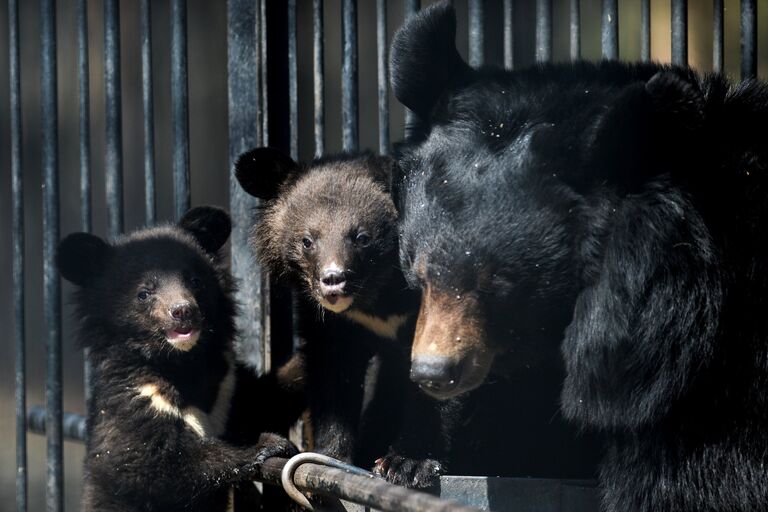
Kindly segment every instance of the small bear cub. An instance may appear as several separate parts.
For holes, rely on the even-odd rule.
[[[58,248],[57,261],[62,276],[79,287],[74,295],[82,344],[89,349],[94,375],[93,399],[89,412],[89,437],[85,466],[86,477],[84,503],[86,510],[129,511],[226,510],[232,500],[231,489],[252,480],[267,457],[294,455],[295,447],[276,434],[262,433],[255,445],[239,447],[224,441],[239,369],[233,356],[235,306],[233,279],[221,264],[218,252],[231,233],[230,216],[216,207],[199,207],[190,210],[176,225],[166,225],[134,232],[110,244],[91,234],[75,233],[65,237]]]
[[[398,264],[398,214],[391,193],[395,169],[394,159],[369,153],[327,156],[306,164],[298,163],[274,148],[258,148],[241,155],[235,167],[236,178],[246,192],[265,201],[254,222],[252,241],[261,263],[280,281],[290,286],[297,296],[298,325],[307,376],[307,389],[315,450],[367,468],[384,454],[407,453],[410,458],[406,464],[394,463],[380,474],[392,482],[420,487],[442,470],[440,464],[427,458],[430,441],[412,433],[416,423],[405,418],[416,409],[423,420],[431,406],[419,391],[409,379],[410,347],[420,295],[408,288]],[[397,455],[397,461],[407,460]]]

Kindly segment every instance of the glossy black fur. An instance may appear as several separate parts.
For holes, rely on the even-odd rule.
[[[507,475],[538,463],[546,474],[554,474],[573,457],[567,448],[558,456],[546,450],[522,463],[513,457],[519,445],[547,443],[542,425],[560,423],[559,400],[562,414],[582,427],[602,431],[610,440],[599,471],[605,511],[714,510],[768,510],[768,316],[768,147],[765,143],[768,88],[763,82],[730,83],[720,75],[700,76],[687,69],[654,64],[596,63],[544,65],[509,73],[492,67],[472,70],[459,60],[453,44],[454,11],[444,2],[425,10],[397,34],[393,47],[393,87],[399,99],[420,116],[401,152],[401,256],[409,280],[415,285],[452,289],[477,296],[487,323],[488,342],[500,349],[485,385],[467,393],[467,403],[476,405],[477,415],[466,420],[484,442],[498,448],[495,461],[478,460],[478,466],[509,460]],[[513,398],[527,394],[531,407],[544,403],[551,414],[534,417]],[[473,397],[491,383],[500,390],[483,411]],[[481,433],[488,423],[508,425],[503,442]],[[464,457],[460,443],[454,444],[452,457]],[[428,266],[420,271],[416,265],[425,255]],[[552,366],[552,372],[526,368]],[[519,416],[531,421],[520,429]]]
[[[307,165],[295,163],[274,149],[260,148],[241,155],[235,169],[238,180],[247,192],[265,201],[254,221],[253,243],[262,265],[297,293],[298,331],[304,342],[301,352],[304,362],[315,450],[366,468],[372,467],[377,459],[389,454],[390,458],[382,458],[379,473],[394,482],[417,486],[429,484],[441,467],[429,459],[430,431],[428,440],[415,441],[420,425],[409,424],[402,419],[412,405],[436,417],[435,404],[423,397],[409,378],[409,346],[418,305],[418,294],[408,288],[398,267],[397,216],[390,194],[393,161],[369,154],[326,157]],[[344,268],[348,276],[347,289],[354,302],[346,311],[334,313],[320,306],[322,295],[318,289],[319,274],[328,261],[334,261]],[[359,313],[383,319],[399,315],[407,318],[393,337],[381,336],[349,315]],[[363,247],[355,242],[357,232],[370,233],[370,243]],[[303,246],[303,238],[312,238],[312,247]],[[408,454],[407,465],[402,464],[401,456]]]
[[[81,233],[68,236],[60,243],[57,258],[63,276],[78,286],[75,297],[82,344],[90,349],[94,380],[93,401],[89,413],[89,436],[85,464],[84,509],[96,511],[123,511],[226,510],[230,487],[241,487],[244,494],[254,494],[250,481],[266,457],[296,453],[290,442],[274,434],[262,434],[267,428],[276,427],[278,411],[254,413],[259,395],[289,409],[291,400],[279,399],[274,375],[258,380],[236,365],[233,354],[235,304],[232,297],[235,286],[216,253],[229,236],[229,216],[217,208],[201,207],[190,210],[178,225],[168,225],[128,234],[110,245],[95,236]],[[202,436],[175,412],[193,407],[210,414],[225,381],[235,385],[229,413],[237,406],[239,414],[227,414],[215,435],[208,431]],[[196,345],[185,351],[173,347],[166,339],[166,330],[175,326],[164,301],[172,294],[189,299],[193,312],[188,323],[201,331]],[[140,389],[152,385],[169,409],[162,412]],[[231,369],[236,377],[225,377]]]

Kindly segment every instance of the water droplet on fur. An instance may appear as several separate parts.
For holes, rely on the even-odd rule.
[[[504,123],[500,123],[499,126],[499,128],[503,128],[504,127]]]
[[[459,341],[461,341],[461,337],[459,336],[457,336],[456,339],[457,343]]]
[[[448,182],[447,178],[446,180],[443,181],[443,184],[447,184]]]
[[[455,384],[455,380],[453,379],[452,378],[449,382],[449,385],[453,385]]]
[[[474,166],[475,168],[479,168],[479,163],[475,163]]]
[[[467,250],[466,252],[465,250],[465,255],[469,255],[467,256],[471,255],[471,251]]]
[[[457,299],[461,299],[461,295],[457,295],[456,297]]]

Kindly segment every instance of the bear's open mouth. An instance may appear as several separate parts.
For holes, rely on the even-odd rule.
[[[200,330],[193,327],[175,327],[165,331],[166,339],[173,347],[185,351],[190,349],[197,343],[200,334]]]
[[[320,305],[326,309],[335,313],[341,313],[350,307],[354,300],[352,296],[346,295],[342,293],[330,293],[326,294],[320,294],[319,301]]]

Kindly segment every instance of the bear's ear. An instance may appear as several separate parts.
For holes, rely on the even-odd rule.
[[[704,121],[704,97],[694,78],[675,71],[661,71],[646,82],[639,82],[626,87],[607,109],[596,125],[591,143],[591,168],[596,170],[599,180],[619,184],[629,191],[635,190],[652,176],[648,174],[659,170],[684,169],[689,167],[676,161],[690,154],[700,136]]]
[[[374,180],[384,186],[387,191],[392,191],[394,180],[396,179],[397,167],[397,162],[393,157],[385,155],[371,155],[368,160],[368,166],[372,171]]]
[[[265,147],[251,150],[241,155],[235,165],[235,175],[242,188],[249,194],[260,199],[269,200],[276,196],[282,183],[298,168],[298,164],[288,156],[275,149]]]
[[[67,280],[79,286],[83,286],[100,273],[104,268],[112,249],[106,242],[97,236],[86,233],[73,233],[64,238],[59,244],[56,255],[56,263],[62,276]]]
[[[393,39],[391,54],[391,83],[395,95],[401,103],[421,117],[426,118],[443,92],[453,84],[460,82],[470,71],[469,67],[461,58],[456,48],[456,16],[454,8],[448,1],[442,1],[432,5],[413,16],[397,31]]]
[[[229,214],[222,209],[216,207],[206,206],[201,206],[190,209],[182,218],[179,222],[179,227],[189,232],[206,252],[210,254],[214,254],[222,247],[229,237],[231,232],[231,220]]]

